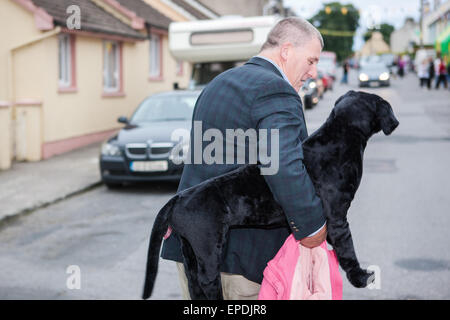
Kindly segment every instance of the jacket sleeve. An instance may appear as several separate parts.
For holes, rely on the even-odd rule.
[[[283,209],[295,239],[300,240],[321,228],[326,221],[324,215],[321,199],[316,194],[315,189],[303,163],[303,151],[301,137],[307,137],[306,125],[302,113],[302,104],[299,96],[291,86],[282,79],[277,79],[264,86],[256,97],[252,107],[252,119],[258,132],[262,129],[267,130],[267,153],[272,163],[262,167],[270,167],[278,156],[278,173],[267,175],[263,175],[274,197]],[[271,138],[274,133],[273,129],[278,129],[279,139],[272,143],[278,143],[278,154],[276,146],[272,145]]]

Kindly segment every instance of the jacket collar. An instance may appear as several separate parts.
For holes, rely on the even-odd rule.
[[[259,57],[257,57],[255,56],[245,63],[248,64],[252,64],[260,66],[270,70],[275,73],[282,78],[283,78],[281,74],[277,68],[271,63],[270,62]]]

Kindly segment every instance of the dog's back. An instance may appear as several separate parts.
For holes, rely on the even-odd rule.
[[[230,219],[230,227],[237,226],[275,228],[286,225],[286,219],[281,207],[276,201],[266,182],[264,177],[261,173],[258,165],[255,164],[243,166],[231,173],[219,177],[214,180],[224,201],[229,209]]]

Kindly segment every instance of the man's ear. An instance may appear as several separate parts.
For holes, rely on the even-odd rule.
[[[289,42],[285,42],[287,43],[283,43],[280,47],[280,57],[282,60],[282,61],[286,62],[289,56],[291,48],[292,48],[292,44]]]

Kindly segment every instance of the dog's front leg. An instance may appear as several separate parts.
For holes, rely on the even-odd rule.
[[[341,266],[346,273],[348,279],[352,285],[358,288],[363,288],[373,281],[373,273],[369,273],[368,271],[361,268],[355,252],[350,229],[346,217],[338,220],[329,219],[327,226],[327,241],[333,246]]]

